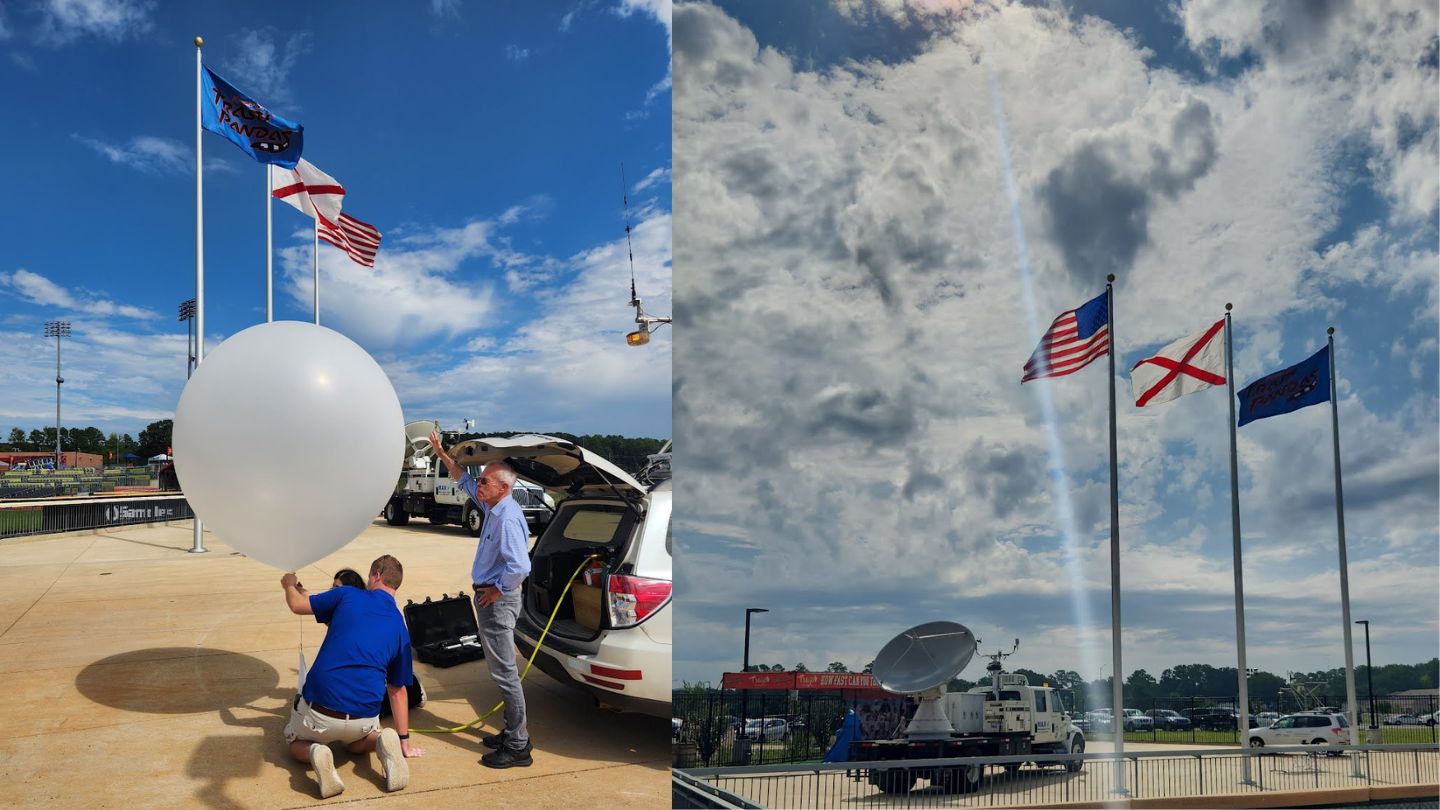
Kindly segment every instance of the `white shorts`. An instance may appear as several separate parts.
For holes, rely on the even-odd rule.
[[[378,716],[365,718],[342,719],[329,716],[316,711],[298,694],[292,703],[292,712],[283,733],[288,744],[299,740],[323,743],[337,742],[348,745],[364,738],[372,732],[378,732],[381,728]]]

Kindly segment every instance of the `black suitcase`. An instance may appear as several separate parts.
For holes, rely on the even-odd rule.
[[[471,598],[461,595],[451,597],[445,593],[438,601],[427,597],[421,604],[408,599],[403,612],[416,656],[421,662],[443,668],[483,658],[483,648],[478,637],[478,626]]]

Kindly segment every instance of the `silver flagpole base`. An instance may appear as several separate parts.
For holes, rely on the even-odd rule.
[[[203,545],[203,528],[201,520],[198,517],[193,520],[194,531],[192,548],[188,550],[191,553],[205,553],[209,551]]]

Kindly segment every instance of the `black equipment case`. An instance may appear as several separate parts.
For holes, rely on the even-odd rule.
[[[478,637],[478,626],[471,599],[463,595],[451,596],[445,594],[437,601],[427,596],[422,604],[409,599],[403,611],[413,648],[419,661],[438,667],[448,667],[483,658],[483,648]]]

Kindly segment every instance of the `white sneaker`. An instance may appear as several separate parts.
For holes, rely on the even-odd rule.
[[[343,792],[344,786],[334,765],[333,754],[328,745],[313,743],[310,747],[311,764],[315,771],[319,784],[321,799],[329,798]]]
[[[386,790],[391,792],[401,790],[407,786],[409,778],[408,764],[404,756],[398,733],[392,728],[385,728],[380,733],[375,749],[380,760],[386,780]]]

